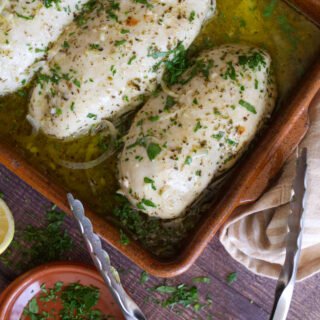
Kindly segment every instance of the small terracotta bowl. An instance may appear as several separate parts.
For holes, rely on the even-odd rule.
[[[100,301],[96,307],[104,313],[102,314],[113,315],[115,319],[124,319],[120,309],[114,300],[109,290],[101,277],[94,267],[75,263],[53,263],[38,267],[17,278],[0,296],[0,320],[16,320],[23,319],[22,315],[24,309],[32,298],[36,297],[41,291],[40,285],[45,284],[47,288],[52,288],[56,282],[62,281],[65,286],[72,283],[78,282],[83,285],[91,285],[98,288],[100,291]]]

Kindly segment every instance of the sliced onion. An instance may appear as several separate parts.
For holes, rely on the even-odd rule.
[[[40,127],[40,125],[29,113],[26,117],[26,119],[32,127],[32,135],[37,135],[39,131]]]
[[[109,158],[114,152],[114,150],[110,150],[112,151],[107,151],[105,152],[100,156],[94,160],[86,162],[74,162],[62,160],[58,160],[58,163],[64,167],[75,170],[87,170],[95,167],[99,165]]]
[[[174,92],[171,90],[169,88],[166,83],[162,80],[161,81],[161,87],[164,92],[170,96],[174,98],[179,98],[179,95]]]
[[[86,170],[91,169],[99,165],[105,161],[111,156],[115,153],[115,149],[110,149],[112,150],[108,150],[94,160],[82,162],[73,162],[64,160],[60,160],[60,159],[57,161],[60,165],[69,169],[78,170]],[[105,136],[111,135],[111,141],[115,140],[118,134],[118,132],[113,123],[107,120],[103,120],[97,125],[91,128],[91,134],[92,136],[97,134],[100,132]]]
[[[111,121],[106,120],[102,120],[100,123],[95,126],[92,127],[91,131],[91,135],[93,136],[102,131],[106,131],[102,133],[106,133],[105,135],[106,137],[109,133],[113,139],[114,138],[118,135],[118,131],[115,126]],[[109,130],[104,130],[107,129]]]

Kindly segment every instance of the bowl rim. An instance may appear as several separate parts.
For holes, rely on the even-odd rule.
[[[0,295],[0,319],[7,319],[10,315],[11,309],[16,300],[25,289],[37,279],[43,277],[54,274],[73,273],[80,275],[84,275],[101,283],[102,286],[106,287],[106,290],[109,290],[101,276],[94,266],[87,264],[76,262],[68,262],[53,262],[38,266],[17,277],[14,281],[9,284]]]

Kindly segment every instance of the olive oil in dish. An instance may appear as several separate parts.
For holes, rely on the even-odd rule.
[[[64,167],[60,164],[61,160],[72,162],[86,162],[96,159],[110,149],[110,137],[106,136],[103,132],[91,135],[87,135],[73,141],[60,141],[42,134],[32,135],[30,125],[26,119],[28,104],[30,97],[30,88],[20,89],[17,93],[0,98],[0,139],[13,145],[36,167],[69,190],[74,192],[84,201],[88,202],[95,211],[117,224],[124,234],[129,234],[140,241],[149,250],[154,254],[163,257],[172,257],[182,244],[183,240],[194,227],[201,216],[200,212],[194,211],[178,222],[162,222],[154,218],[150,218],[133,210],[122,196],[114,196],[119,188],[117,180],[117,164],[119,151],[114,153],[106,161],[95,167],[85,170],[75,170]],[[198,55],[202,50],[230,43],[247,44],[264,49],[271,55],[278,89],[280,103],[276,112],[281,112],[281,108],[286,108],[280,102],[289,95],[292,89],[318,55],[320,47],[320,30],[305,18],[281,1],[261,0],[224,0],[217,2],[216,14],[206,25],[195,41],[190,50],[191,54]],[[132,121],[132,113],[119,124],[119,130],[121,134],[126,133]],[[117,139],[112,145],[121,144]]]

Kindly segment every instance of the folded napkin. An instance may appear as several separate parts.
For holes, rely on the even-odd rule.
[[[285,258],[285,238],[288,230],[287,225],[290,210],[289,205],[293,180],[295,176],[296,153],[287,162],[278,181],[260,197],[258,201],[243,208],[225,224],[220,234],[220,241],[232,257],[253,272],[260,275],[272,278],[278,278],[280,270]],[[308,147],[308,162],[307,181],[308,189],[306,195],[306,216],[301,257],[297,276],[297,280],[303,280],[320,271],[320,93],[314,101],[310,109],[311,126],[305,138],[299,148]]]

